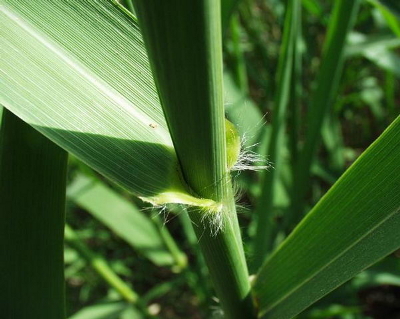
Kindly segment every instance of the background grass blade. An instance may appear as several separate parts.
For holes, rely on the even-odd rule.
[[[260,306],[260,312],[267,318],[291,318],[320,298],[372,264],[400,247],[399,231],[400,227],[400,170],[398,164],[400,160],[400,116],[390,126],[360,157],[345,173],[261,268],[254,283],[254,294]]]
[[[130,307],[128,303],[124,302],[108,302],[106,303],[101,303],[94,305],[89,306],[81,310],[77,313],[67,319],[120,319],[122,314]],[[139,314],[132,318],[136,319],[145,318]]]
[[[131,288],[125,284],[122,280],[110,267],[107,263],[106,260],[92,252],[88,246],[84,243],[70,226],[66,224],[65,229],[65,240],[68,244],[70,246],[77,250],[79,253],[94,270],[129,303],[137,303],[138,299],[138,295]]]
[[[221,0],[221,23],[223,32],[228,28],[231,17],[233,13],[238,5],[240,1],[241,0]]]
[[[114,2],[105,0],[62,2],[16,0],[0,0],[1,70],[2,78],[0,103],[52,140],[98,171],[139,196],[152,197],[172,188],[183,190],[177,171],[177,160],[159,102],[142,40],[136,22],[127,11]]]
[[[264,260],[267,253],[271,251],[275,233],[276,223],[274,223],[273,206],[274,208],[274,192],[276,191],[278,175],[280,173],[282,160],[282,147],[286,124],[286,111],[290,98],[292,79],[294,58],[294,50],[298,39],[297,34],[298,28],[301,28],[301,22],[299,18],[301,6],[299,0],[290,0],[287,5],[286,12],[281,50],[277,74],[277,90],[274,98],[273,117],[271,121],[272,127],[268,141],[268,160],[272,162],[274,168],[263,173],[262,191],[258,199],[257,207],[255,211],[256,217],[256,234],[254,240],[254,269],[258,269]]]
[[[370,3],[377,8],[386,21],[387,24],[398,37],[400,37],[400,13],[398,17],[397,17],[388,9],[377,0],[369,0]]]
[[[231,62],[231,68],[233,71],[233,78],[236,84],[240,90],[244,95],[248,95],[248,81],[247,76],[246,63],[243,51],[241,47],[241,37],[242,29],[240,23],[239,14],[234,14],[230,19],[230,26],[229,30],[231,41],[232,51],[228,58]]]
[[[0,288],[0,313],[6,318],[59,319],[64,318],[64,282],[63,239],[67,153],[8,111],[4,109],[0,135]]]
[[[352,1],[342,0],[335,1],[333,12],[329,23],[322,56],[322,62],[315,83],[316,87],[310,98],[310,104],[307,111],[307,125],[306,138],[303,146],[299,154],[299,158],[296,168],[291,210],[287,217],[287,224],[293,225],[302,217],[304,201],[308,190],[311,165],[320,140],[321,130],[323,122],[334,99],[334,94],[336,93],[343,65],[345,41],[350,30],[355,20],[359,3],[359,0]]]
[[[67,190],[67,198],[86,210],[105,225],[145,256],[159,266],[172,266],[175,262],[173,256],[168,252],[158,231],[155,224],[143,213],[139,211],[137,207],[119,194],[102,183],[93,179],[80,174],[74,180],[69,186]],[[178,266],[182,267],[184,263],[185,255],[178,250],[177,254],[180,255]]]
[[[400,4],[395,0],[379,0],[379,2],[381,2],[383,4],[390,10],[399,18],[400,18]]]

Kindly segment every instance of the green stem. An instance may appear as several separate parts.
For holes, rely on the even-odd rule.
[[[136,0],[135,6],[161,102],[181,168],[183,178],[195,196],[213,200],[216,204],[215,211],[207,212],[194,208],[189,208],[189,216],[195,224],[195,231],[223,309],[227,318],[253,318],[253,314],[248,275],[234,202],[227,160],[224,109],[223,105],[222,48],[220,1],[210,0],[187,1],[183,0],[160,1],[156,0]],[[213,223],[217,220],[216,216],[220,216],[219,223],[225,227],[216,232]],[[206,214],[215,217],[203,223],[202,219]]]
[[[228,215],[223,215],[223,229],[216,233],[210,224],[208,220],[203,220],[203,214],[194,209],[189,209],[189,214],[191,219],[194,224],[194,229],[199,241],[200,247],[206,262],[209,268],[210,276],[219,299],[226,318],[252,318],[255,316],[250,293],[250,286],[248,278],[248,272],[242,247],[237,238],[237,231],[235,223],[231,219],[236,218],[235,204],[232,201]]]
[[[77,251],[109,285],[115,289],[127,302],[134,303],[138,302],[138,295],[129,287],[125,284],[117,274],[113,271],[105,260],[101,257],[92,252],[88,247],[79,237],[75,232],[69,225],[65,225],[65,239],[68,245]]]
[[[1,316],[5,318],[57,319],[65,318],[63,246],[63,238],[67,160],[67,153],[7,110],[3,110],[0,143],[0,251],[0,300]]]

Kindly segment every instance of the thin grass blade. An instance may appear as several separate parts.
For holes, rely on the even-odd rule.
[[[273,240],[276,227],[273,217],[273,211],[275,194],[278,180],[282,164],[282,152],[281,154],[286,123],[286,112],[290,96],[292,80],[294,58],[294,50],[298,39],[297,32],[301,25],[299,17],[301,7],[299,0],[290,0],[288,4],[286,13],[282,43],[277,76],[277,90],[274,99],[273,117],[271,121],[272,125],[268,142],[268,160],[272,162],[274,169],[264,172],[262,186],[262,190],[259,196],[255,212],[256,216],[256,232],[254,240],[254,260],[253,265],[254,269],[258,269],[268,253],[272,248]]]
[[[137,303],[138,299],[137,293],[130,288],[111,268],[108,264],[107,261],[100,256],[96,255],[79,237],[77,233],[67,224],[65,227],[65,240],[68,245],[76,250],[97,273],[112,287],[129,303]]]
[[[316,79],[316,87],[310,98],[310,104],[308,108],[306,139],[300,152],[295,175],[292,206],[290,211],[286,218],[286,223],[291,226],[299,220],[303,212],[305,198],[308,190],[310,171],[316,150],[319,145],[322,125],[326,117],[334,99],[334,94],[336,93],[343,65],[344,57],[344,51],[346,38],[354,23],[360,0],[351,1],[343,0],[339,0],[334,3],[332,15],[329,22],[327,34],[323,50],[323,54],[320,69]]]

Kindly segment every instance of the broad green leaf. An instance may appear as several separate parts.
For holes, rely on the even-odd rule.
[[[159,234],[155,228],[155,224],[151,221],[131,203],[123,197],[99,181],[80,175],[79,175],[67,189],[67,197],[74,202],[83,208],[109,228],[115,233],[156,264],[160,266],[164,266],[173,264],[173,259],[170,253],[166,249]]]
[[[292,317],[367,267],[400,247],[400,167],[400,116],[389,127],[359,158],[344,174],[268,260],[264,264],[258,274],[254,284],[254,295],[260,308],[260,314],[266,318],[272,319],[276,318],[283,319]]]
[[[136,21],[129,13],[114,1],[100,0],[88,1],[0,0],[1,68],[0,103],[59,145],[98,171],[139,196],[158,203],[169,202],[180,202],[179,195],[186,196],[186,192],[181,182],[175,153],[156,92],[145,50]]]

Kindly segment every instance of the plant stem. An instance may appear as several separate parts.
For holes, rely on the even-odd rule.
[[[1,315],[5,318],[60,319],[65,318],[63,244],[67,153],[10,112],[4,109],[0,140],[0,244],[0,301]]]
[[[212,228],[207,220],[203,220],[204,216],[195,209],[189,209],[189,214],[191,219],[194,224],[194,229],[199,241],[200,247],[206,262],[209,268],[211,278],[218,296],[226,318],[253,318],[254,312],[251,298],[249,294],[250,289],[248,277],[243,275],[248,273],[245,258],[241,244],[238,240],[235,222],[227,218],[223,221],[224,225],[222,230],[216,233]],[[236,218],[235,205],[233,201],[230,206],[231,210],[229,214]]]
[[[184,180],[196,196],[213,200],[219,208],[208,212],[194,207],[188,209],[190,217],[196,226],[195,231],[223,309],[227,318],[253,318],[253,314],[247,268],[235,208],[233,194],[227,162],[225,124],[223,102],[222,71],[222,47],[220,2],[212,0],[186,1],[180,0],[162,1],[150,0],[137,0],[134,5],[146,45],[160,99],[180,164]],[[216,231],[215,222],[223,226],[221,230]],[[204,216],[208,216],[209,220],[202,222]]]

